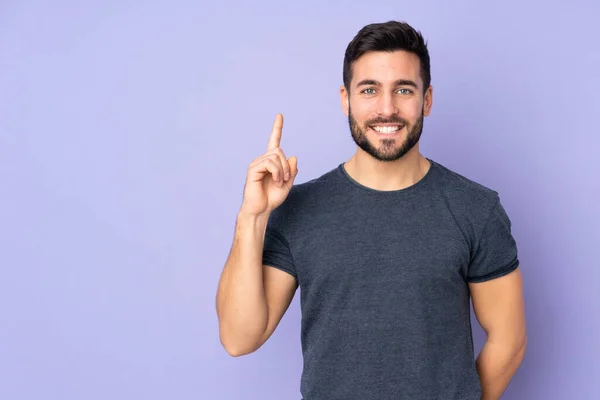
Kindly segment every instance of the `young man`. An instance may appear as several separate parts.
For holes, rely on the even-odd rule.
[[[238,356],[255,351],[272,335],[299,286],[301,290],[303,370],[300,389],[304,400],[429,399],[498,400],[523,359],[526,341],[522,279],[510,222],[495,191],[474,182],[423,156],[418,149],[424,118],[430,114],[433,97],[428,50],[421,34],[405,23],[392,21],[363,27],[346,48],[340,100],[358,150],[350,159],[320,177],[302,184],[292,185],[298,172],[296,157],[287,158],[280,147],[283,119],[278,113],[266,153],[250,163],[233,244],[219,283],[217,302],[221,342],[231,355]],[[475,360],[470,321],[470,298],[477,318],[487,335],[486,345]]]

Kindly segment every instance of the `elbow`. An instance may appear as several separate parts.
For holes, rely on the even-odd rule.
[[[512,360],[513,363],[520,365],[524,359],[526,351],[528,339],[526,334],[518,335],[504,335],[500,337],[490,334],[487,341],[492,349],[493,348],[502,353],[504,358],[508,360]]]
[[[516,357],[519,363],[519,364],[523,361],[525,354],[527,346],[527,342],[528,340],[526,335],[525,334],[519,343],[519,344],[517,348]]]
[[[239,357],[253,353],[261,347],[264,342],[264,329],[253,324],[244,324],[237,321],[233,321],[226,319],[221,316],[219,319],[219,337],[221,345],[230,356],[235,357]]]
[[[246,349],[242,347],[237,347],[230,345],[223,345],[223,347],[228,354],[232,357],[239,357],[250,354],[256,350],[254,350]]]
[[[239,349],[232,347],[225,347],[224,345],[224,348],[228,354],[232,357],[240,357],[244,355],[249,354],[248,352],[244,352],[239,350]]]
[[[505,345],[506,353],[513,361],[516,365],[520,365],[524,359],[527,346],[527,336],[522,336],[524,337],[506,343]]]
[[[222,346],[229,355],[233,357],[239,357],[250,354],[256,351],[260,347],[253,344],[247,343],[242,343],[238,340],[234,340],[226,338],[222,333],[220,336],[220,342]]]

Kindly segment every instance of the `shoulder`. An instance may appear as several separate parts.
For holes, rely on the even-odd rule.
[[[500,200],[498,191],[480,182],[474,180],[439,163],[434,161],[435,165],[436,178],[436,186],[439,194],[451,209],[452,209],[459,215],[464,215],[470,219],[481,220],[486,220],[491,211]]]
[[[472,196],[483,199],[491,199],[498,195],[497,191],[479,182],[473,180],[464,175],[453,170],[438,162],[434,161],[436,169],[438,173],[442,183],[444,183],[444,189],[448,190],[457,194],[464,193],[465,195]]]
[[[438,162],[434,161],[436,170],[438,175],[438,182],[442,190],[448,195],[464,201],[473,202],[494,202],[498,196],[498,192],[492,188],[481,183],[473,180],[464,175],[453,170]]]

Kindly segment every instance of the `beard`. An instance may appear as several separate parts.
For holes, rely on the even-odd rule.
[[[361,127],[354,118],[349,106],[349,113],[348,118],[351,135],[357,146],[377,160],[387,162],[394,161],[400,159],[418,143],[420,139],[423,127],[423,110],[420,116],[414,124],[410,124],[405,120],[398,117],[380,118],[369,120]],[[391,139],[379,138],[379,146],[372,144],[367,137],[367,132],[369,127],[378,123],[397,123],[407,129],[407,135],[405,140],[398,146],[395,145],[398,138]]]

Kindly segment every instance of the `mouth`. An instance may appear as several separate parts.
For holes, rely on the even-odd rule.
[[[370,129],[374,131],[379,135],[392,136],[396,135],[397,133],[401,131],[404,126],[405,125],[396,124],[398,125],[392,125],[386,124],[384,125],[373,125],[369,126]]]

